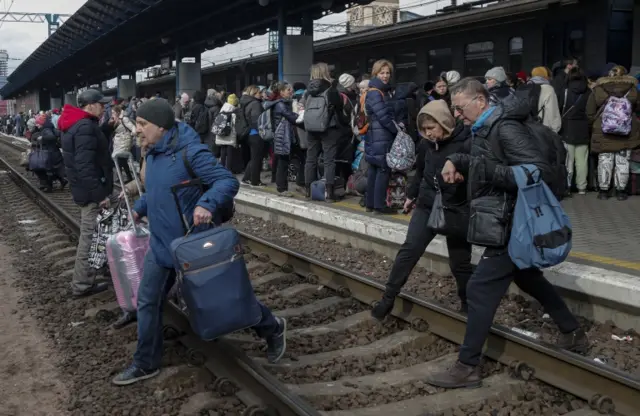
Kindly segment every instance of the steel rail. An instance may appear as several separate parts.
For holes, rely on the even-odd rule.
[[[640,408],[640,379],[587,358],[519,334],[501,325],[493,325],[486,344],[485,355],[510,367],[515,375],[525,379],[535,378],[587,401],[592,408],[602,413],[615,412],[623,416],[637,416]],[[334,290],[344,296],[350,296],[366,304],[372,304],[380,298],[384,290],[384,285],[373,280],[268,241],[245,232],[240,232],[245,246],[264,261],[271,261],[285,270],[297,273]],[[435,302],[402,292],[394,307],[392,314],[408,322],[417,330],[428,331],[458,344],[462,344],[466,326],[466,317]]]
[[[319,412],[304,400],[289,391],[286,386],[238,348],[230,343],[220,339],[213,342],[205,342],[196,338],[188,328],[190,328],[185,316],[172,302],[168,302],[173,313],[165,317],[167,324],[183,330],[187,335],[180,338],[180,341],[192,351],[205,351],[206,358],[200,362],[218,377],[218,386],[222,386],[225,381],[232,380],[236,386],[240,386],[259,398],[263,406],[248,409],[246,416],[269,414],[276,414],[280,416],[320,416]],[[0,156],[0,165],[4,166],[11,179],[41,206],[52,213],[55,218],[63,224],[74,236],[78,237],[80,233],[80,223],[64,211],[44,193],[36,188],[26,177],[21,174],[3,158]]]

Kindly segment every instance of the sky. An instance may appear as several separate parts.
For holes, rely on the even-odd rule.
[[[10,55],[9,68],[10,73],[22,62],[15,59],[26,59],[47,37],[47,23],[12,23],[4,22],[0,27],[0,49],[6,49]],[[0,0],[0,11],[42,13],[74,14],[87,0]],[[208,66],[214,63],[227,62],[231,59],[239,59],[247,57],[251,54],[257,55],[266,52],[268,48],[268,36],[264,35],[211,51],[205,52],[202,57],[202,66]],[[435,10],[451,4],[451,0],[399,0],[400,9],[423,15],[433,14]],[[333,24],[344,24],[346,20],[346,12],[327,16],[317,21],[318,23]],[[315,38],[319,39],[338,34],[316,33]],[[144,72],[138,73],[138,80],[142,79]],[[109,80],[109,86],[113,85],[115,81]],[[467,2],[463,0],[457,3]]]

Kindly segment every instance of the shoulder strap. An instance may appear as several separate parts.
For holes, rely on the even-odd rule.
[[[563,116],[566,115],[565,108],[566,108],[568,92],[568,89],[565,89],[564,92],[564,97],[563,106],[562,110]]]
[[[184,165],[189,175],[192,179],[198,179],[198,177],[192,167],[188,158],[187,152],[186,148],[182,153],[182,157]]]

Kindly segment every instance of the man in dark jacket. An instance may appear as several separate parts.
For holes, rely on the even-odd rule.
[[[108,206],[113,189],[113,174],[108,141],[100,127],[99,121],[104,111],[104,105],[110,101],[97,90],[89,89],[79,94],[77,100],[79,108],[65,104],[63,113],[59,120],[59,127],[62,132],[62,146],[67,178],[69,182],[74,202],[81,207],[80,230],[72,286],[73,296],[87,296],[107,290],[107,283],[95,283],[95,274],[90,272],[88,263],[89,251],[96,220],[100,208]]]
[[[215,141],[215,135],[211,131],[213,124],[221,109],[223,104],[218,97],[219,93],[214,89],[208,89],[207,92],[207,96],[204,102],[204,105],[209,113],[209,123],[208,132],[206,136],[203,141],[209,148],[216,157],[220,157],[220,151],[216,148]]]
[[[524,164],[536,164],[544,174],[549,169],[539,145],[523,123],[529,112],[528,102],[514,96],[505,98],[495,106],[489,106],[489,94],[481,83],[474,79],[465,78],[451,89],[452,104],[456,116],[472,127],[472,145],[470,154],[455,154],[450,156],[442,171],[443,180],[448,183],[461,182],[468,177],[468,194],[472,200],[494,196],[503,197],[512,211],[518,190],[511,167]],[[467,286],[468,318],[466,334],[459,353],[459,360],[449,369],[427,376],[427,383],[446,388],[476,387],[482,384],[479,368],[482,350],[492,324],[493,318],[502,298],[512,281],[521,289],[539,301],[557,325],[562,333],[557,343],[558,347],[577,352],[587,352],[588,342],[585,333],[562,299],[540,270],[533,268],[521,270],[512,262],[506,246],[486,248],[478,265]],[[471,214],[469,229],[484,232],[482,225],[492,221],[486,218],[484,224],[474,224],[474,215]],[[487,229],[486,234],[496,233],[495,229]]]

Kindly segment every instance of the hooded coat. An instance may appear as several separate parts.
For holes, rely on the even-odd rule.
[[[559,106],[562,116],[562,126],[561,135],[565,143],[572,145],[588,145],[590,141],[590,124],[586,113],[587,103],[590,97],[591,93],[587,83],[587,79],[584,77],[580,79],[569,80],[566,88],[558,95]]]
[[[512,171],[509,166],[528,164],[536,165],[541,170],[543,179],[551,178],[550,167],[539,143],[535,141],[524,123],[530,115],[529,101],[511,95],[500,102],[495,106],[490,107],[479,117],[471,128],[472,134],[471,154],[456,153],[448,158],[463,175],[468,182],[468,199],[472,200],[487,195],[502,195],[506,193],[509,199],[515,200],[518,189]],[[498,150],[503,155],[497,155]]]
[[[541,120],[543,125],[548,127],[555,132],[558,133],[562,126],[562,119],[560,110],[558,104],[558,99],[554,87],[552,87],[547,79],[542,77],[532,77],[529,82],[531,83],[540,85],[540,93],[538,101],[537,113]]]
[[[131,152],[132,141],[135,134],[136,129],[135,124],[127,117],[122,114],[119,122],[115,129],[115,134],[113,140],[113,152],[112,157],[118,153],[127,152]]]
[[[253,96],[247,95],[246,94],[241,96],[239,103],[240,109],[242,110],[251,130],[258,130],[258,120],[263,110],[261,101]]]
[[[602,133],[602,114],[603,108],[610,96],[617,97],[622,97],[626,95],[631,104],[634,111],[637,109],[640,103],[640,95],[636,88],[638,81],[633,76],[624,75],[626,76],[604,77],[598,79],[587,102],[586,112],[589,119],[593,126],[591,140],[591,151],[594,153],[605,153],[616,152],[627,149],[633,149],[640,146],[640,123],[636,117],[632,113],[632,128],[628,137],[606,134]]]
[[[209,115],[205,113],[207,113],[207,108],[205,105],[205,97],[204,93],[200,91],[195,91],[193,98],[193,104],[191,110],[190,116],[190,120],[185,120],[191,127],[195,129],[197,133],[201,136],[203,143],[210,129],[210,122]],[[204,120],[209,121],[204,123],[198,123],[198,120]]]
[[[239,183],[232,173],[216,162],[215,158],[205,145],[201,144],[199,135],[185,123],[180,122],[163,136],[159,142],[149,148],[145,160],[145,192],[136,203],[134,209],[141,217],[147,216],[151,234],[150,249],[158,265],[168,268],[174,268],[170,247],[172,241],[185,235],[181,217],[183,214],[189,224],[193,224],[193,214],[197,205],[213,213],[214,224],[221,222],[217,208],[231,203],[239,188]],[[177,208],[170,188],[175,185],[192,179],[183,161],[183,152],[185,152],[193,171],[209,188],[203,195],[196,187],[186,188],[178,191],[178,197],[181,208]]]
[[[370,164],[383,168],[387,166],[386,161],[386,155],[389,151],[397,134],[397,129],[394,123],[395,119],[394,104],[391,98],[390,91],[392,87],[388,84],[384,84],[379,78],[372,78],[369,83],[369,89],[366,94],[365,105],[366,113],[369,119],[369,127],[365,144],[365,160]]]
[[[99,119],[79,108],[65,104],[63,113],[60,118],[58,124],[62,134],[62,149],[67,178],[69,181],[74,202],[82,207],[92,203],[99,203],[106,199],[113,192],[113,166],[111,158],[109,141],[100,128]]]
[[[465,184],[446,184],[443,180],[441,172],[449,156],[459,153],[469,155],[471,147],[471,134],[470,127],[458,122],[450,136],[436,143],[422,137],[419,143],[416,167],[416,174],[410,180],[407,191],[407,197],[416,200],[417,206],[430,210],[432,209],[438,186],[442,194],[442,198],[444,206],[465,206],[467,197]],[[420,115],[425,111],[421,110]]]

